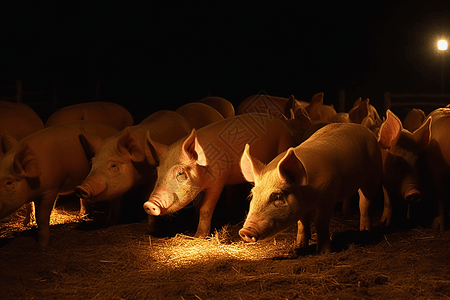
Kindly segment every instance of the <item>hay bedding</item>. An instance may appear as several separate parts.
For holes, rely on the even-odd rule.
[[[450,233],[416,227],[390,232],[378,226],[373,234],[363,235],[354,230],[357,226],[357,216],[346,220],[336,214],[331,224],[335,252],[329,255],[314,255],[314,239],[309,249],[295,258],[290,250],[295,236],[294,227],[273,239],[261,243],[247,244],[241,242],[237,233],[239,226],[224,226],[207,240],[200,240],[180,233],[173,237],[157,238],[149,235],[149,228],[147,223],[134,223],[88,229],[82,225],[90,222],[79,219],[75,211],[57,209],[52,216],[52,234],[51,247],[43,251],[38,248],[35,239],[36,229],[31,226],[24,227],[19,224],[24,215],[21,211],[0,223],[0,299],[413,299],[450,298]]]

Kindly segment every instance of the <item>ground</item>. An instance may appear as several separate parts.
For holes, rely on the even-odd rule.
[[[76,211],[57,207],[52,215],[51,244],[47,249],[41,249],[36,242],[36,229],[33,225],[21,226],[20,221],[24,216],[20,211],[12,217],[0,223],[0,291],[2,299],[232,299],[437,299],[450,297],[450,231],[442,232],[418,226],[406,226],[402,229],[391,230],[376,223],[372,233],[358,232],[358,214],[345,218],[337,211],[330,225],[333,244],[333,253],[325,255],[315,255],[315,232],[308,249],[301,253],[294,254],[291,248],[295,238],[295,226],[272,239],[247,245],[241,241],[237,232],[241,224],[225,226],[217,231],[208,239],[196,239],[184,234],[167,237],[156,237],[150,234],[149,224],[145,222],[121,224],[110,226],[94,226],[91,221],[80,220]]]

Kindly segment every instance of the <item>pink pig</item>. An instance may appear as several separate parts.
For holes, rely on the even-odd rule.
[[[91,171],[81,184],[75,188],[75,192],[81,198],[93,202],[115,200],[120,209],[121,197],[132,188],[144,184],[148,186],[150,190],[154,187],[150,182],[155,181],[154,177],[155,169],[158,164],[158,159],[150,150],[148,143],[148,136],[151,135],[155,141],[164,145],[169,145],[188,134],[191,128],[185,119],[178,112],[163,110],[154,113],[142,121],[140,124],[128,127],[114,135],[107,138],[100,142],[85,133],[83,137],[96,154],[92,161]],[[113,223],[119,218],[120,210],[112,208],[109,222]]]
[[[373,133],[361,125],[349,123],[332,123],[322,128],[301,144],[282,153],[266,165],[250,154],[251,147],[247,146],[241,158],[240,166],[246,180],[255,184],[251,192],[252,198],[248,215],[243,227],[239,232],[240,236],[247,242],[253,242],[271,237],[286,229],[297,222],[298,228],[296,247],[300,248],[308,246],[310,235],[309,212],[316,211],[314,223],[317,231],[317,253],[328,253],[332,250],[329,235],[329,225],[334,209],[335,203],[349,198],[358,191],[360,198],[360,230],[371,230],[370,205],[376,194],[381,187],[382,173],[382,162],[380,150],[376,138]]]
[[[386,111],[386,120],[380,127],[378,140],[382,151],[384,176],[383,174],[384,203],[384,209],[381,221],[390,226],[397,216],[398,212],[398,208],[402,200],[408,203],[420,201],[423,197],[425,191],[425,187],[423,179],[424,169],[423,155],[429,143],[430,135],[430,120],[428,120],[412,133],[404,129],[401,122],[397,116],[389,110]]]
[[[245,182],[239,167],[239,159],[246,143],[251,144],[253,155],[263,162],[268,162],[278,154],[293,145],[293,137],[286,125],[279,119],[266,114],[248,113],[211,124],[198,130],[193,129],[191,134],[168,147],[152,142],[155,152],[159,153],[160,161],[155,189],[144,206],[145,211],[151,215],[161,215],[173,213],[190,203],[203,190],[204,196],[200,206],[198,226],[195,237],[205,237],[210,234],[211,219],[215,207],[225,185],[231,185]]]
[[[109,137],[117,132],[115,128],[100,123],[88,121],[76,121],[57,125],[43,129],[17,142],[11,138],[8,151],[0,162],[0,218],[6,217],[28,202],[34,201],[36,209],[36,218],[39,235],[39,244],[44,247],[48,245],[50,237],[49,219],[57,196],[72,193],[76,185],[80,183],[85,178],[89,171],[90,165],[89,161],[92,154],[84,148],[79,138],[83,130],[101,138]]]
[[[114,127],[119,130],[121,130],[129,126],[133,125],[133,118],[126,108],[118,104],[110,102],[87,102],[68,106],[60,109],[53,113],[48,119],[45,124],[45,127],[72,121],[81,120],[87,120],[100,122]]]
[[[0,160],[7,150],[4,146],[10,143],[6,139],[12,138],[17,141],[44,128],[44,124],[36,112],[27,105],[22,103],[16,103],[0,100]],[[31,218],[32,208],[32,202],[27,205],[27,212],[26,217],[23,222],[24,225],[28,224]]]
[[[443,230],[447,228],[448,224],[449,203],[450,195],[449,179],[450,177],[450,108],[440,108],[433,111],[429,114],[429,119],[431,119],[431,135],[429,145],[425,152],[427,173],[429,189],[435,198],[438,205],[438,214],[434,221],[433,228]]]

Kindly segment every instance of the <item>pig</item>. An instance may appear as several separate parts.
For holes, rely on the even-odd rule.
[[[427,178],[428,178],[427,184],[429,192],[433,195],[438,206],[438,210],[437,215],[433,222],[433,228],[442,230],[447,229],[448,225],[449,202],[450,196],[449,180],[450,176],[450,108],[440,108],[431,112],[426,122],[428,122],[431,118],[431,133],[429,145],[425,151],[425,161]]]
[[[404,129],[409,130],[407,131],[413,132],[420,127],[425,120],[426,120],[426,116],[423,110],[415,108],[412,108],[408,113],[405,118],[403,122],[403,125]]]
[[[224,118],[234,117],[235,115],[235,110],[233,104],[229,101],[224,98],[215,96],[209,96],[201,99],[198,102],[206,104],[211,106],[217,110]]]
[[[381,152],[374,134],[362,125],[349,123],[331,123],[320,129],[303,143],[280,154],[266,165],[250,153],[251,147],[247,145],[240,161],[240,167],[246,180],[254,183],[251,193],[251,200],[248,214],[242,229],[238,232],[245,242],[254,242],[272,237],[291,226],[297,222],[298,230],[296,248],[308,247],[310,235],[309,213],[315,210],[315,218],[314,222],[317,232],[317,253],[331,253],[331,244],[329,234],[329,225],[334,209],[335,203],[346,199],[358,192],[360,199],[360,230],[371,230],[372,226],[370,210],[372,202],[381,188],[382,176],[382,163]]]
[[[134,121],[129,111],[119,104],[108,102],[87,102],[68,106],[60,109],[53,113],[47,120],[44,127],[48,127],[53,125],[76,120],[88,120],[100,122],[114,127],[118,130],[122,130],[126,127],[133,125]]]
[[[298,104],[296,104],[304,107],[308,113],[312,122],[329,122],[333,116],[338,114],[332,105],[324,105],[323,102],[324,93],[318,93],[314,95],[309,103],[305,102]]]
[[[10,138],[9,148],[0,163],[0,218],[6,217],[25,204],[34,201],[36,210],[36,220],[38,227],[38,242],[43,247],[48,246],[50,238],[50,229],[49,225],[50,215],[57,196],[72,193],[77,185],[82,182],[89,172],[90,166],[89,160],[92,154],[88,149],[83,147],[79,137],[84,130],[100,138],[105,138],[116,133],[118,129],[101,123],[88,121],[76,121],[45,128],[18,141]]]
[[[203,103],[196,102],[192,102],[181,106],[175,111],[186,119],[192,129],[193,128],[198,129],[205,126],[210,124],[224,119],[224,117],[213,107]]]
[[[40,118],[33,109],[31,109],[28,105],[20,103],[14,103],[0,100],[0,134],[3,134],[5,130],[9,133],[9,135],[16,139],[16,140],[20,140],[25,137],[44,128],[44,124]],[[5,152],[0,146],[0,155]]]
[[[158,159],[150,149],[148,145],[148,136],[151,135],[155,141],[164,145],[169,145],[190,133],[191,127],[179,113],[168,110],[161,110],[152,114],[138,124],[128,127],[98,143],[87,134],[83,134],[83,138],[96,154],[92,161],[92,167],[86,178],[75,189],[75,193],[81,198],[89,202],[97,202],[114,200],[116,205],[121,206],[121,197],[133,187],[147,185],[149,192],[153,187],[155,169],[158,164]],[[111,211],[109,223],[114,223],[119,219],[120,210],[116,208],[111,207]]]
[[[425,185],[423,177],[424,171],[424,152],[427,148],[430,140],[430,118],[425,122],[416,130],[412,133],[402,128],[402,123],[396,115],[388,109],[386,113],[386,120],[382,124],[379,131],[378,142],[382,150],[383,164],[383,169],[384,209],[381,221],[389,226],[392,225],[399,213],[398,209],[402,203],[414,203],[418,202],[423,198],[425,191]]]
[[[44,128],[44,125],[41,119],[36,113],[36,112],[27,105],[22,103],[16,103],[0,100],[0,160],[7,151],[6,147],[11,143],[7,140],[11,137],[17,141]],[[32,205],[30,202],[27,206],[27,212],[23,224],[27,225],[31,219]]]
[[[355,102],[351,110],[347,113],[338,113],[330,118],[330,122],[345,123],[352,123],[361,124],[367,127],[377,134],[378,130],[381,125],[382,121],[375,107],[370,104],[367,97],[364,101],[360,96]]]
[[[155,187],[144,207],[145,211],[150,215],[161,215],[173,213],[187,205],[203,191],[203,196],[199,209],[199,219],[195,237],[204,238],[210,234],[212,214],[223,189],[225,185],[233,185],[246,182],[239,169],[239,159],[246,143],[251,144],[253,148],[253,155],[263,162],[268,162],[278,154],[293,145],[293,137],[290,131],[282,121],[268,114],[254,113],[248,113],[223,120],[197,130],[193,129],[191,133],[168,147],[152,142],[151,143],[160,160]]]

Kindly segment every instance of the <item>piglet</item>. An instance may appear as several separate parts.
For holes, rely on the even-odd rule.
[[[450,172],[450,108],[440,108],[433,111],[429,114],[429,119],[431,119],[431,132],[429,145],[425,152],[425,162],[427,171],[428,185],[430,193],[434,196],[438,205],[438,212],[436,218],[434,219],[433,226],[436,229],[445,230],[448,226],[448,221],[450,190],[449,184]]]
[[[173,213],[187,205],[203,190],[204,194],[199,210],[199,220],[195,237],[207,237],[210,233],[211,219],[218,200],[225,185],[232,185],[245,182],[239,168],[239,159],[247,143],[252,145],[252,154],[263,162],[268,162],[281,152],[293,145],[293,137],[290,131],[282,121],[268,114],[248,113],[223,120],[209,125],[198,130],[193,129],[191,133],[168,147],[155,142],[151,142],[159,158],[160,163],[157,172],[157,180],[153,191],[148,200],[144,205],[145,211],[151,215],[161,215]]]
[[[87,149],[83,147],[79,137],[83,129],[100,138],[105,138],[116,133],[116,129],[110,126],[96,122],[84,121],[76,121],[57,125],[43,129],[18,141],[9,138],[9,148],[0,163],[0,218],[6,217],[27,203],[34,201],[36,209],[36,219],[38,227],[39,244],[44,247],[48,246],[50,237],[50,229],[49,225],[50,215],[56,199],[58,195],[71,194],[74,190],[76,185],[82,182],[89,172],[90,166],[90,159],[93,154]]]
[[[298,228],[296,247],[300,248],[308,246],[310,235],[309,212],[316,211],[314,223],[317,231],[317,253],[331,253],[331,244],[329,234],[329,225],[334,209],[335,203],[347,199],[359,191],[360,203],[360,230],[371,230],[370,206],[378,191],[381,187],[382,173],[382,162],[380,150],[376,138],[373,133],[361,125],[349,123],[333,123],[323,127],[301,144],[282,153],[266,165],[249,153],[251,148],[247,146],[241,158],[240,165],[243,174],[246,180],[254,183],[251,193],[252,197],[248,214],[242,229],[238,232],[245,242],[254,242],[271,237],[297,222]]]
[[[424,162],[423,158],[424,152],[428,146],[430,138],[430,121],[429,119],[412,133],[402,127],[402,123],[398,117],[391,111],[387,109],[386,116],[386,120],[382,124],[379,131],[378,141],[382,151],[384,176],[383,174],[384,208],[381,221],[388,226],[400,218],[399,213],[399,209],[403,203],[410,203],[419,202],[423,198],[425,191],[425,185],[423,176],[424,172]]]

